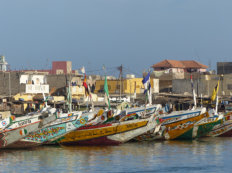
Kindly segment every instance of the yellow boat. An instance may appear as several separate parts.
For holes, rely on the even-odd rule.
[[[210,117],[209,116],[208,112],[205,113],[201,114],[197,116],[182,120],[172,123],[164,125],[166,126],[166,128],[164,134],[165,139],[170,139],[168,140],[177,139],[192,139],[193,131],[194,124],[204,118]]]
[[[156,119],[158,119],[154,116],[150,116],[152,117],[144,119],[139,119],[122,122],[117,123],[105,124],[89,126],[82,127],[65,135],[59,142],[60,144],[73,145],[77,144],[86,145],[106,145],[119,144],[124,142],[131,137],[131,135],[137,136],[139,135],[150,128],[153,128],[153,126],[157,125]],[[118,136],[118,134],[120,134],[123,136]]]

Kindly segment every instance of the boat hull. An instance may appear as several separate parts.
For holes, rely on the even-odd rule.
[[[182,120],[169,124],[165,125],[166,127],[166,131],[165,129],[164,135],[165,139],[171,140],[176,139],[192,139],[193,137],[193,130],[194,124],[204,118],[207,118],[209,116],[207,112],[200,115],[193,117]]]
[[[21,124],[25,124],[16,128],[7,130],[0,134],[0,148],[11,148],[12,146],[16,146],[14,143],[25,137],[29,134],[35,131],[36,131],[46,125],[46,124],[51,122],[55,120],[56,119],[56,115],[51,115],[47,117],[42,119],[43,120],[39,120],[38,117],[34,117],[26,119],[22,121],[17,122],[15,123]],[[21,144],[20,147],[21,149]]]
[[[148,121],[147,119],[143,120],[139,119],[141,120],[132,120],[124,122],[118,123],[99,125],[98,125],[80,128],[65,135],[64,138],[59,141],[59,143],[64,145],[67,144],[69,145],[74,144],[84,144],[88,145],[95,144],[101,145],[116,144],[122,143],[122,141],[115,140],[108,137],[116,134],[128,132],[139,128],[144,127],[147,125]]]
[[[44,144],[52,144],[56,143],[56,140],[58,140],[64,136],[66,134],[71,131],[84,125],[88,122],[88,118],[87,116],[83,116],[83,117],[79,119],[75,119],[78,117],[73,117],[74,119],[73,119],[67,118],[68,121],[59,124],[55,124],[53,121],[52,124],[43,128],[32,133],[19,141],[18,140],[16,144],[10,146],[10,147],[15,148],[23,148],[23,145],[25,148],[32,147]],[[57,121],[60,122],[60,120]]]

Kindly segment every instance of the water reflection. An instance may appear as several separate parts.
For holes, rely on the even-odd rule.
[[[70,147],[58,146],[53,147],[47,146],[24,150],[0,150],[0,162],[1,172],[80,172],[144,172],[148,171],[171,172],[200,172],[208,171],[211,172],[230,170],[230,163],[232,160],[230,155],[232,146],[232,138],[202,138],[204,139],[189,141],[163,141],[132,143],[128,143],[117,146],[96,146],[92,147],[88,146],[75,146]]]

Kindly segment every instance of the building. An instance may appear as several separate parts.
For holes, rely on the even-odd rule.
[[[121,80],[107,80],[108,88],[110,94],[126,94],[143,93],[144,89],[143,83],[142,82],[142,78],[131,78],[129,79],[124,79],[120,81]],[[94,93],[104,93],[104,86],[105,80],[96,80],[96,84]],[[121,88],[121,93],[120,91]]]
[[[72,62],[70,61],[53,61],[52,63],[52,67],[50,75],[51,74],[71,74],[72,72]]]
[[[206,72],[206,68],[207,70],[208,66],[202,64],[196,61],[192,60],[186,61],[168,60],[165,60],[153,65],[152,68],[153,66],[154,71],[163,71],[167,73],[171,73],[169,72],[176,73],[180,73],[189,72],[187,73],[194,72]]]
[[[7,71],[7,66],[8,64],[5,59],[5,56],[0,56],[0,71]]]
[[[217,74],[220,75],[224,74],[228,74],[232,73],[232,62],[217,62]]]
[[[66,74],[64,75],[71,74],[78,74],[78,71],[76,70],[72,70],[72,62],[70,61],[53,61],[52,64],[52,69],[46,69],[44,70],[40,69],[26,70],[14,71],[17,72],[25,72],[32,73],[36,73],[40,72],[38,73],[51,74],[55,75],[58,74]]]

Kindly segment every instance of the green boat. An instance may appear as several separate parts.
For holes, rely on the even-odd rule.
[[[221,124],[222,119],[217,117],[218,118],[212,117],[208,117],[210,118],[205,118],[199,121],[194,124],[193,128],[190,129],[175,139],[193,139],[202,137],[207,135],[213,128],[215,126],[219,124]]]

